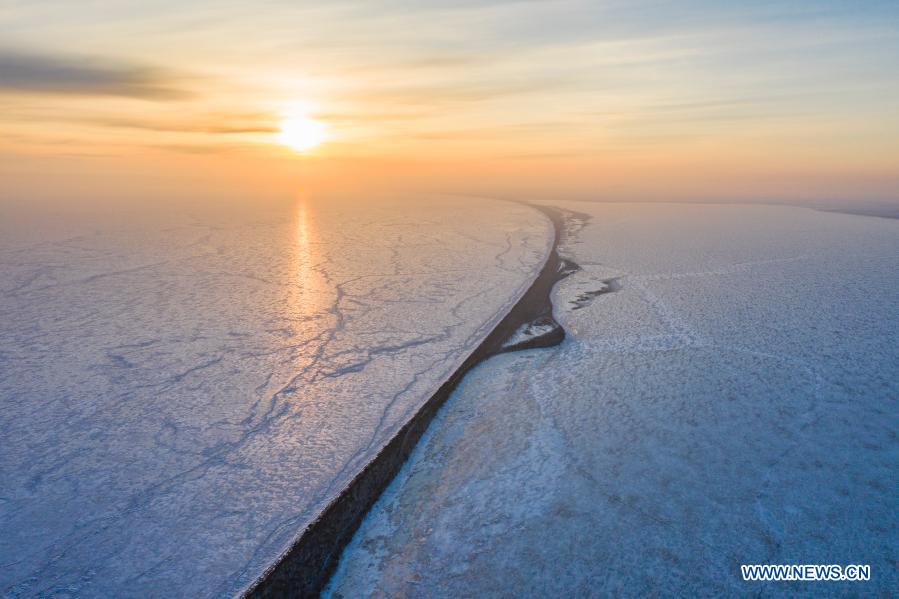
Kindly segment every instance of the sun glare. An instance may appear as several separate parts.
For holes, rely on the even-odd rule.
[[[326,128],[324,123],[305,116],[296,116],[287,118],[281,122],[279,140],[283,144],[298,152],[304,152],[313,149],[321,144],[326,138]]]

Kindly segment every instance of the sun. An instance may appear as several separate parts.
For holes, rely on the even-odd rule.
[[[279,140],[283,144],[298,152],[304,152],[315,148],[322,144],[327,138],[326,128],[323,122],[304,116],[291,116],[281,122]]]

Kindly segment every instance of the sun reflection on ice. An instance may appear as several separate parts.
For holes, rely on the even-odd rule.
[[[318,245],[316,235],[316,216],[313,202],[302,193],[297,199],[294,209],[293,221],[292,258],[290,262],[291,271],[288,276],[292,279],[289,288],[288,310],[292,318],[306,318],[328,310],[333,301],[333,290],[319,268],[318,263],[322,258],[317,251]]]

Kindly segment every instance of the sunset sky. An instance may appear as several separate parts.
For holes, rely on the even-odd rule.
[[[899,2],[743,2],[588,0],[524,2],[372,0],[327,2],[172,0],[133,2],[47,0],[0,3],[0,197],[16,199],[203,195],[276,197],[297,190],[395,190],[606,199],[894,199],[899,185]],[[308,118],[323,127],[324,143],[300,153],[283,144],[284,120]]]

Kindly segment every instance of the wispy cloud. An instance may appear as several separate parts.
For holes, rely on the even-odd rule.
[[[85,119],[89,123],[110,127],[140,129],[150,131],[180,133],[224,134],[271,133],[279,131],[277,124],[269,117],[249,118],[230,115],[223,115],[219,118],[201,119],[194,119],[190,122],[172,121],[149,121],[134,119],[111,118],[105,119]]]
[[[173,85],[174,76],[163,71],[139,65],[109,63],[93,59],[33,54],[12,50],[0,50],[0,93],[19,92],[53,94],[107,95],[159,100],[173,100],[189,96],[188,92]]]

